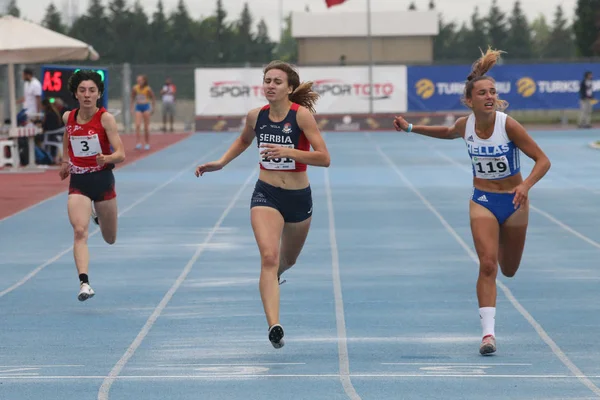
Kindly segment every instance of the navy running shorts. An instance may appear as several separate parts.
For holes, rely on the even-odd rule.
[[[313,208],[311,187],[309,186],[303,189],[291,190],[273,186],[261,180],[258,180],[251,198],[251,208],[259,206],[270,207],[278,210],[283,217],[286,223],[296,223],[304,221],[312,216]]]
[[[111,169],[103,169],[103,170],[95,172],[80,174],[70,174],[69,194],[78,194],[83,195],[89,198],[94,202],[98,202],[112,199],[116,197],[115,185],[115,181],[113,173]]]

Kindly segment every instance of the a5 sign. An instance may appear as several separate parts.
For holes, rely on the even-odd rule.
[[[78,100],[74,99],[68,88],[68,82],[70,77],[76,72],[81,69],[86,69],[89,67],[54,65],[42,65],[41,69],[42,99],[49,99],[52,103],[59,97],[69,109],[79,108]],[[104,82],[104,92],[97,105],[108,108],[108,70],[100,68],[89,68],[99,73]]]

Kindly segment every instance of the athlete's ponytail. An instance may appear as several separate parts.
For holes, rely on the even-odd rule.
[[[466,104],[466,99],[470,99],[472,96],[472,91],[476,82],[483,80],[489,80],[495,83],[495,81],[492,77],[485,75],[499,60],[503,51],[499,50],[493,50],[488,46],[488,50],[484,53],[481,56],[472,66],[471,72],[468,76],[463,95],[463,104]],[[496,103],[496,108],[499,110],[505,110],[508,106],[508,102],[498,99]]]
[[[290,101],[297,103],[306,108],[312,113],[315,113],[314,105],[319,97],[318,93],[312,90],[313,82],[302,82],[289,96]]]
[[[289,100],[302,106],[308,109],[311,113],[315,113],[314,105],[319,97],[318,93],[312,90],[313,82],[304,82],[300,83],[299,73],[288,63],[277,60],[268,64],[264,69],[264,75],[271,69],[278,69],[286,73],[288,80],[288,85],[292,87],[292,92],[289,96]]]

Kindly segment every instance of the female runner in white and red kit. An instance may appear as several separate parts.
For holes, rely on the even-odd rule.
[[[102,107],[98,107],[97,103],[104,90],[104,84],[100,75],[93,71],[79,70],[69,80],[68,89],[79,102],[79,108],[65,113],[62,118],[66,125],[63,141],[63,162],[59,173],[62,181],[70,175],[70,182],[67,208],[70,222],[74,232],[74,241],[73,250],[76,267],[79,275],[80,285],[78,300],[83,301],[94,296],[94,292],[90,286],[88,277],[89,263],[89,253],[87,242],[90,217],[99,225],[104,239],[108,244],[115,244],[117,229],[117,207],[114,176],[112,170],[115,164],[123,162],[125,158],[124,148],[119,136],[115,118]]]

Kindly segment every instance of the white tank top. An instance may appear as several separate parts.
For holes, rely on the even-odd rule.
[[[489,139],[482,139],[477,136],[475,129],[475,118],[474,113],[470,115],[467,120],[464,138],[472,164],[474,177],[490,180],[503,179],[516,174],[520,172],[520,164],[519,149],[509,138],[506,132],[506,124],[507,114],[502,112],[496,111],[494,131]]]

